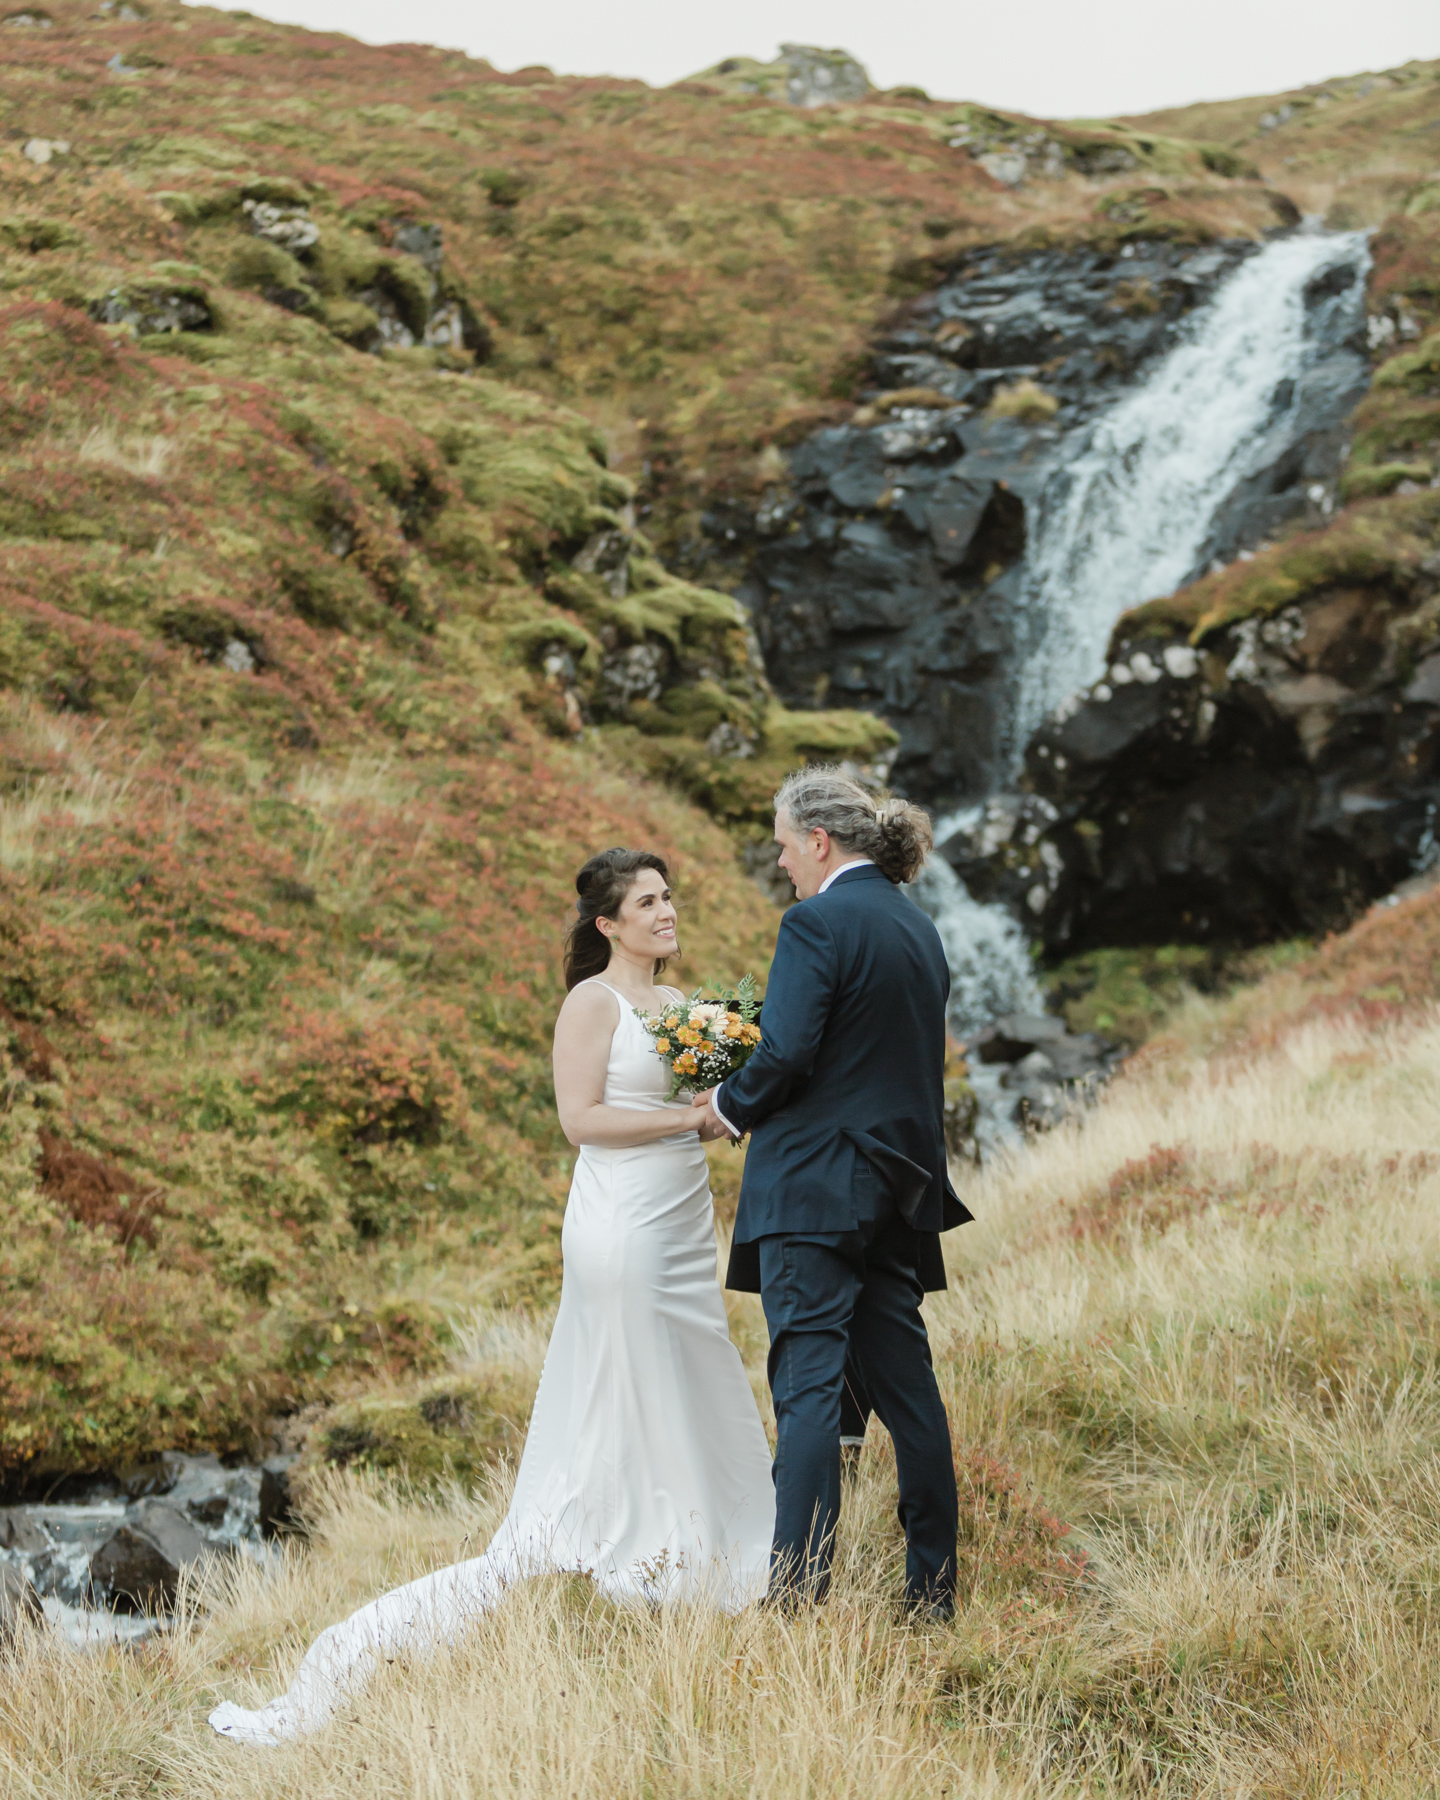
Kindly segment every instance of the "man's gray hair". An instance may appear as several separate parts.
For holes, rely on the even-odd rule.
[[[839,765],[812,765],[788,775],[774,796],[774,805],[802,835],[819,827],[847,852],[871,859],[893,883],[913,881],[934,844],[931,822],[924,810],[902,799],[873,794]]]

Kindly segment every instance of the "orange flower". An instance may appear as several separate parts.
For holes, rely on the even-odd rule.
[[[671,1046],[669,1038],[664,1036],[656,1038],[656,1046],[660,1054],[665,1055],[669,1053]]]

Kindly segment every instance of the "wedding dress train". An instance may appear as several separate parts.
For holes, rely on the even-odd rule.
[[[314,1731],[363,1685],[379,1662],[452,1642],[514,1582],[545,1570],[587,1571],[604,1593],[622,1599],[697,1600],[732,1610],[764,1595],[775,1515],[770,1454],[743,1366],[730,1340],[719,1286],[706,1160],[695,1132],[630,1149],[582,1148],[578,1157],[563,1224],[563,1290],[509,1511],[484,1555],[429,1574],[384,1595],[319,1635],[286,1694],[254,1712],[225,1702],[209,1716],[216,1731],[242,1742],[271,1745]],[[667,1072],[626,999],[613,989],[620,1012],[608,1059],[604,1104],[640,1111],[666,1106]]]

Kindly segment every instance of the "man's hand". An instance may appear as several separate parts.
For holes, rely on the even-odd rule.
[[[724,1139],[736,1141],[734,1135],[715,1112],[713,1100],[716,1089],[710,1089],[697,1094],[695,1098],[695,1105],[705,1109],[705,1122],[698,1128],[701,1142],[709,1142]]]

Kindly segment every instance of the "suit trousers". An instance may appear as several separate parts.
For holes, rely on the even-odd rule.
[[[915,1236],[882,1197],[856,1231],[839,1234],[776,1234],[759,1239],[762,1301],[771,1339],[768,1369],[777,1422],[775,1533],[769,1594],[778,1603],[823,1598],[829,1589],[840,1500],[840,1431],[847,1353],[894,1444],[899,1484],[899,1516],[906,1538],[905,1600],[947,1612],[954,1604],[958,1508],[948,1420],[936,1385],[927,1334],[919,1311],[924,1292],[916,1267]]]

